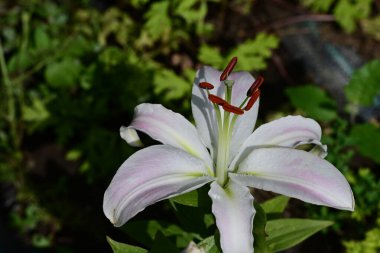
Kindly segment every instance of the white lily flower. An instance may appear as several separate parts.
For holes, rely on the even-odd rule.
[[[191,191],[211,182],[209,195],[212,200],[212,209],[220,235],[220,244],[224,253],[253,253],[253,220],[255,213],[253,206],[253,198],[248,187],[258,188],[296,198],[310,203],[348,210],[354,210],[354,199],[350,186],[342,174],[331,164],[323,159],[326,154],[326,147],[321,144],[321,129],[317,121],[299,116],[288,116],[260,126],[253,132],[258,112],[261,78],[255,79],[247,72],[231,73],[237,59],[234,57],[223,73],[207,66],[200,68],[197,72],[192,91],[192,109],[196,127],[181,115],[158,104],[141,104],[136,107],[134,119],[129,126],[121,128],[121,136],[131,145],[140,146],[141,142],[135,130],[143,132],[164,144],[151,146],[140,150],[126,160],[118,170],[104,195],[103,210],[108,219],[116,226],[121,226],[146,207],[161,200],[166,199]],[[311,144],[315,147],[309,152],[296,148],[305,144]]]

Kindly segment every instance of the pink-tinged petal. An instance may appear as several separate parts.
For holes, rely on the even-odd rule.
[[[203,66],[197,71],[192,90],[192,98],[191,103],[193,116],[199,133],[204,143],[210,150],[212,154],[215,152],[217,146],[218,126],[213,104],[208,100],[208,96],[206,90],[199,87],[199,83],[203,82],[207,82],[214,85],[214,89],[210,90],[210,94],[213,94],[223,98],[224,96],[224,85],[219,85],[221,84],[219,79],[222,72],[208,66]]]
[[[204,162],[180,149],[167,145],[156,145],[138,151],[125,161],[119,169],[112,180],[104,195],[103,205],[103,209],[106,216],[115,226],[121,226],[138,213],[148,206],[161,200],[185,193],[200,187],[213,179],[208,173]]]
[[[234,128],[230,146],[230,158],[235,157],[239,150],[242,145],[252,133],[255,126],[258,114],[259,102],[259,98],[250,110],[239,116],[236,121]],[[239,107],[246,97],[247,92],[250,87],[255,80],[250,73],[246,72],[237,72],[230,75],[229,79],[235,81],[232,91],[232,104]]]
[[[230,180],[230,181],[224,190],[217,182],[212,182],[209,194],[212,200],[212,211],[215,217],[217,226],[219,230],[221,247],[224,253],[253,253],[253,240],[252,229],[255,210],[253,206],[253,198],[248,188],[240,185]]]
[[[319,145],[316,149],[320,150],[318,154],[322,157],[326,156],[327,152],[326,147],[319,142],[321,138],[321,128],[315,120],[298,116],[287,116],[262,125],[255,130],[244,142],[235,158],[231,163],[230,170],[233,171],[240,162],[254,149],[258,147],[271,147],[275,146],[282,147],[296,147],[302,144],[309,144]]]
[[[121,135],[129,144],[137,146],[141,142],[136,133],[133,132],[133,129],[141,131],[147,134],[154,139],[166,144],[182,149],[195,156],[206,161],[210,168],[212,165],[212,160],[206,148],[202,142],[195,127],[185,118],[180,114],[174,112],[158,104],[150,104],[147,103],[138,105],[135,109],[135,114],[132,123],[127,127],[121,127]]]
[[[354,210],[354,198],[350,187],[347,181],[337,168],[327,161],[317,156],[305,151],[286,148],[260,148],[251,152],[245,160],[240,164],[236,173],[230,173],[229,177],[244,185],[274,192],[299,199],[313,204],[324,205],[340,209],[349,210]]]

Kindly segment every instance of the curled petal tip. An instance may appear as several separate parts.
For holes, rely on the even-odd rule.
[[[121,126],[120,129],[120,134],[121,138],[125,140],[130,146],[137,147],[142,147],[144,146],[139,137],[136,130],[132,128],[123,126]]]

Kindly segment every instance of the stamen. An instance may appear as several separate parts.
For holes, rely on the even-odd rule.
[[[225,81],[229,75],[231,73],[237,62],[237,57],[233,57],[227,66],[224,70],[220,77],[220,81]]]
[[[260,93],[260,90],[257,89],[252,95],[252,96],[248,102],[244,109],[246,111],[250,110],[257,100],[260,95],[261,91]]]
[[[246,95],[248,96],[246,97],[250,97],[256,90],[258,90],[264,81],[264,78],[261,76],[259,76],[254,82],[248,90]]]
[[[226,103],[222,105],[224,110],[232,113],[240,115],[244,114],[244,111],[240,108],[227,103]]]
[[[227,101],[226,101],[223,99],[215,95],[211,94],[209,94],[208,97],[209,100],[213,103],[220,105],[228,104]]]
[[[212,83],[205,82],[201,82],[200,84],[199,82],[199,86],[200,88],[210,90],[214,88],[214,85],[210,84]]]

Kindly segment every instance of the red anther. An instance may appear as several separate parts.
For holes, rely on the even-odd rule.
[[[232,71],[236,64],[238,59],[237,57],[233,57],[227,66],[224,70],[220,77],[220,81],[225,81],[229,75]]]
[[[262,76],[258,76],[257,78],[248,90],[246,95],[248,96],[246,97],[250,97],[256,90],[260,88],[260,87],[264,81],[264,78]]]
[[[240,108],[227,103],[222,105],[224,110],[232,113],[240,115],[244,114],[244,111]]]
[[[209,94],[208,97],[209,100],[213,103],[220,105],[228,104],[227,101],[226,101],[223,99],[215,95],[211,94]]]
[[[245,112],[246,111],[250,110],[257,100],[260,95],[261,91],[260,93],[260,90],[257,89],[252,95],[247,104],[244,108]]]
[[[201,82],[200,84],[199,82],[199,86],[200,88],[209,90],[214,88],[214,87],[211,83],[205,82]]]

